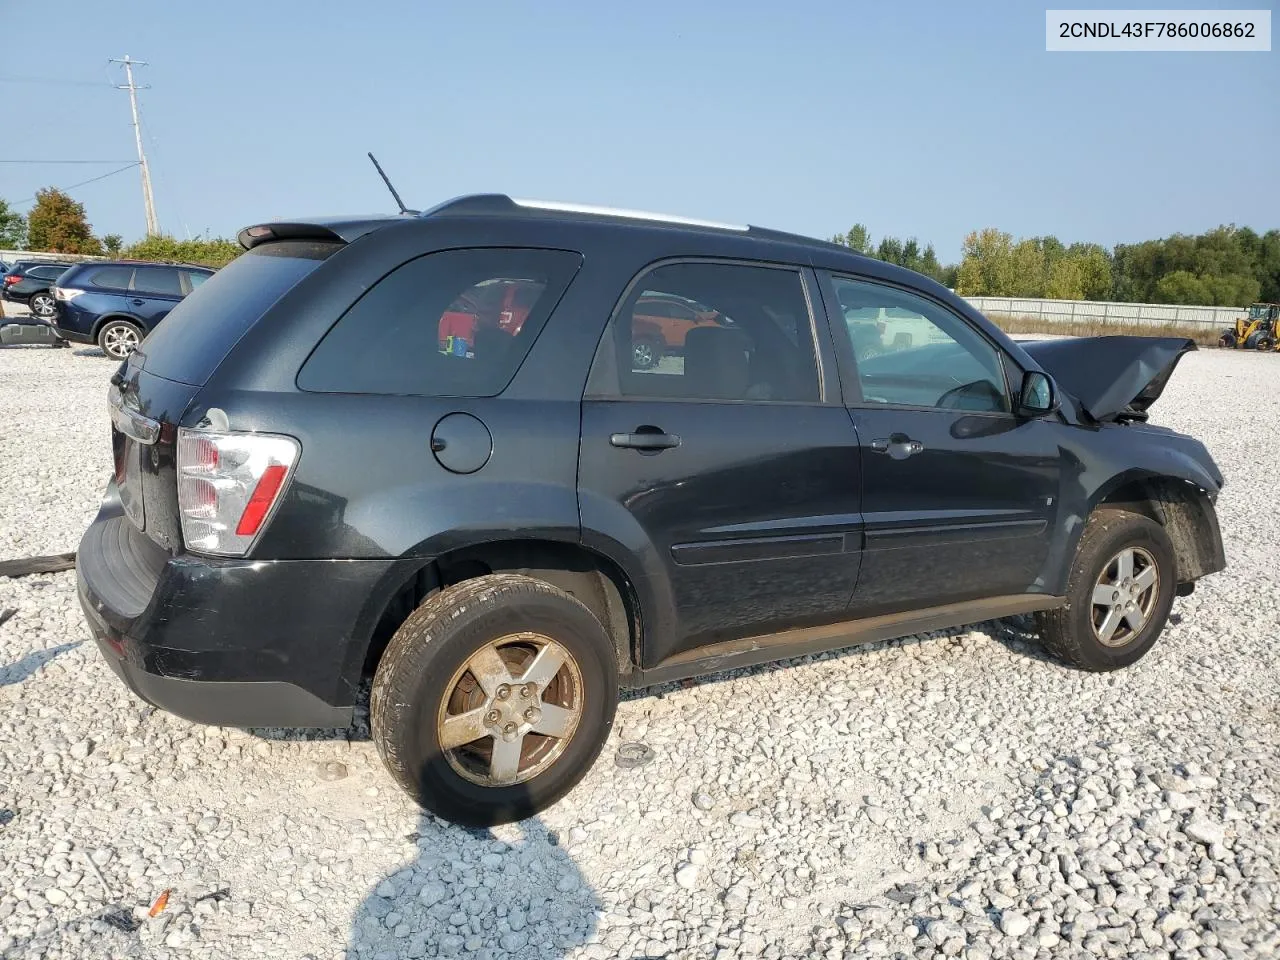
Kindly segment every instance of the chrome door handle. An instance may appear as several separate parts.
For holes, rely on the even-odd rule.
[[[901,434],[895,434],[888,438],[875,439],[871,442],[870,446],[873,451],[887,454],[894,459],[904,459],[924,451],[924,445]]]

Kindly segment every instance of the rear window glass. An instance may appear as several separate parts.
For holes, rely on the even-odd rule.
[[[35,267],[28,271],[27,276],[38,279],[55,279],[65,272],[68,268],[64,266],[51,266],[49,267]]]
[[[562,251],[523,249],[464,249],[438,252],[410,261],[388,274],[351,307],[321,341],[298,375],[298,386],[308,391],[435,396],[492,396],[501,392],[512,378],[581,263],[581,255]]]
[[[136,270],[132,288],[134,292],[156,294],[168,296],[181,296],[182,292],[178,270],[171,268],[141,267]]]
[[[106,289],[127,290],[132,280],[133,267],[107,267],[92,271],[88,277],[88,284]]]
[[[148,372],[167,379],[202,386],[234,345],[276,301],[343,245],[308,241],[283,241],[255,247],[209,278],[180,303],[144,340],[139,350]]]

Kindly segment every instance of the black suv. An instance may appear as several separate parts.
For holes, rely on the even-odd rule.
[[[1200,442],[1142,421],[1190,341],[1119,337],[1020,346],[936,282],[829,244],[761,229],[479,196],[455,200],[419,216],[259,224],[239,234],[247,252],[193,292],[120,368],[109,388],[115,475],[77,556],[81,604],[110,666],[141,698],[194,721],[241,726],[346,726],[369,676],[372,735],[392,775],[424,806],[452,820],[483,825],[526,816],[563,796],[589,767],[609,734],[620,686],[637,687],[869,641],[1034,612],[1047,648],[1081,669],[1112,670],[1140,659],[1161,633],[1175,596],[1225,565],[1214,505],[1223,478]],[[642,302],[657,297],[704,304],[710,321],[688,329],[681,353],[653,366],[634,362]],[[849,328],[874,312],[895,317],[881,344]]]

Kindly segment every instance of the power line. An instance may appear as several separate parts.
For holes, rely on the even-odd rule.
[[[127,162],[117,158],[108,160],[95,160],[65,159],[43,160],[0,159],[0,163],[39,165],[66,164],[115,164]]]
[[[26,77],[0,76],[0,83],[35,84],[43,84],[69,86],[99,87],[105,88],[111,85],[106,82],[47,77]]]
[[[68,192],[82,186],[87,185],[123,172],[139,165],[138,161],[131,161],[124,166],[105,174],[60,189],[64,192]],[[16,202],[15,207],[33,201],[37,198],[33,196]]]

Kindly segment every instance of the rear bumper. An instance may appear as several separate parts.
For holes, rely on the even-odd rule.
[[[136,529],[124,514],[112,483],[99,514],[82,539],[77,556],[78,597],[91,630],[111,668],[132,692],[151,704],[192,721],[229,726],[344,727],[350,724],[368,642],[383,608],[400,584],[397,561],[224,561],[169,554]]]

